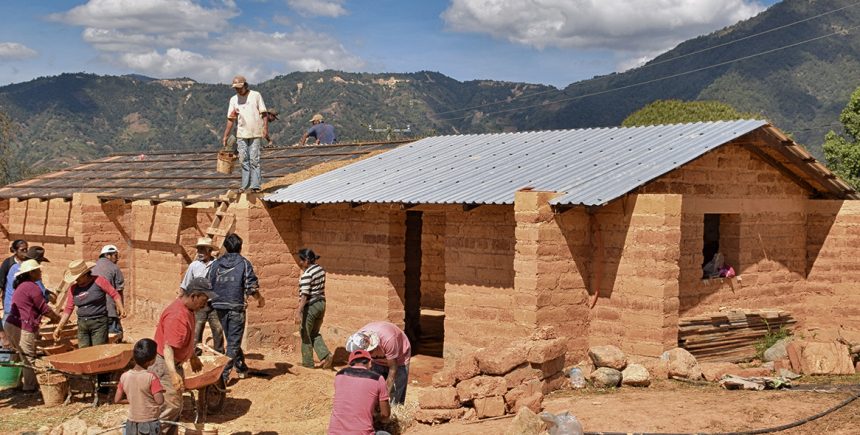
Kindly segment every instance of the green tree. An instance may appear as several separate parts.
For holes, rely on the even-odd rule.
[[[856,189],[860,188],[860,87],[852,93],[850,100],[841,113],[840,120],[844,129],[844,135],[840,135],[832,130],[826,134],[823,148],[825,159],[830,169],[849,183]]]
[[[741,112],[729,105],[718,101],[692,101],[670,100],[657,100],[632,113],[622,122],[622,126],[627,127],[666,124],[714,121],[748,119],[763,119],[763,115]]]
[[[8,117],[2,112],[0,112],[0,186],[5,185],[11,182],[10,167],[13,160],[12,156],[11,141],[11,135],[12,124]]]

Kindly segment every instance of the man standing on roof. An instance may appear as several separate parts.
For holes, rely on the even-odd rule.
[[[228,138],[235,123],[237,127],[237,148],[242,171],[242,184],[239,191],[250,189],[255,192],[260,191],[261,179],[260,152],[263,137],[269,139],[267,110],[260,93],[249,89],[246,79],[240,75],[233,77],[232,86],[237,93],[229,101],[227,116],[227,122],[222,141],[222,145],[226,148]]]
[[[92,271],[93,275],[100,276],[107,280],[114,288],[120,296],[120,300],[124,301],[123,293],[124,287],[124,276],[117,264],[119,257],[118,248],[114,245],[105,245],[101,250],[100,255]],[[108,316],[108,333],[118,335],[117,341],[121,341],[123,329],[113,299],[109,298],[106,301]]]
[[[189,266],[180,285],[180,293],[186,290],[194,278],[208,278],[211,266],[214,261],[213,251],[218,250],[210,237],[200,237],[196,243],[197,257]],[[224,342],[223,331],[217,314],[212,306],[211,302],[195,312],[195,343],[202,342],[205,325],[208,323],[212,332],[214,350],[220,353],[224,353]]]
[[[369,351],[374,360],[371,370],[385,377],[392,404],[404,404],[405,398],[411,354],[411,346],[405,333],[392,323],[385,321],[378,321],[367,324],[349,338],[345,347],[348,352],[362,349]]]
[[[330,124],[324,122],[322,115],[318,113],[313,116],[311,120],[312,126],[308,131],[304,133],[300,141],[300,145],[305,145],[308,137],[312,136],[316,138],[316,144],[331,144],[336,142],[336,136],[334,127]]]

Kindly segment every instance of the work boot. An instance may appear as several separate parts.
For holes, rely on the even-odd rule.
[[[330,353],[327,357],[320,361],[316,366],[316,368],[329,369],[331,369],[333,362],[333,355]]]

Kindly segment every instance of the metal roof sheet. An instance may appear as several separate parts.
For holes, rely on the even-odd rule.
[[[442,136],[426,138],[379,155],[281,189],[266,197],[265,201],[321,204],[349,202],[437,204],[513,204],[515,191],[526,187],[566,193],[552,201],[555,205],[602,205],[730,141],[768,124],[760,119],[667,125],[467,135]]]

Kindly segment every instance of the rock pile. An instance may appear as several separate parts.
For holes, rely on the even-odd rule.
[[[618,348],[614,346],[609,345],[605,346],[593,346],[587,352],[595,370],[590,370],[590,367],[584,367],[584,372],[589,371],[588,378],[593,386],[599,388],[614,388],[622,385],[640,387],[648,387],[651,382],[651,376],[648,370],[642,365],[628,362],[627,356]]]
[[[551,331],[541,330],[529,340],[479,350],[473,354],[466,355],[455,361],[433,376],[433,388],[423,393],[419,398],[419,408],[414,415],[417,421],[430,424],[440,423],[455,419],[486,418],[518,413],[520,409],[525,407],[536,413],[540,412],[544,395],[566,386],[567,379],[562,372],[565,364],[566,345],[563,339],[557,338]]]

